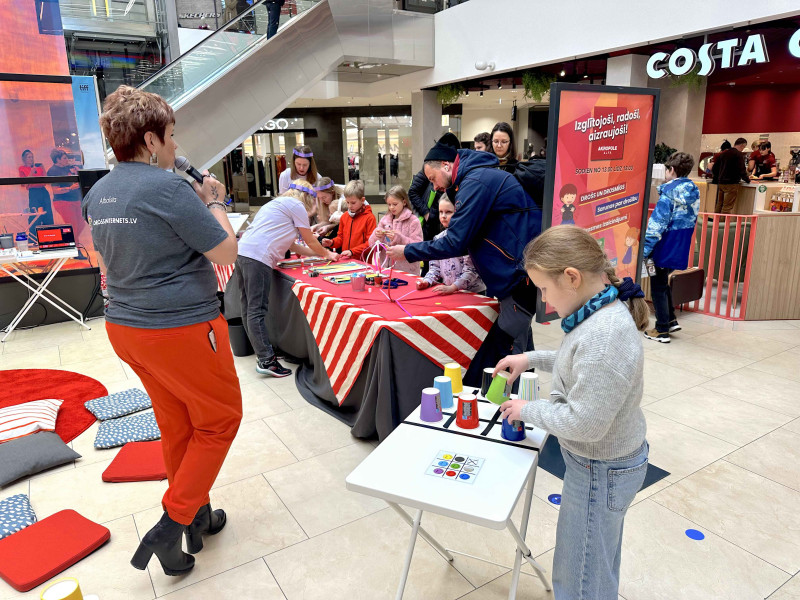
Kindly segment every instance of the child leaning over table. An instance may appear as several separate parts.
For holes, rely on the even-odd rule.
[[[551,397],[532,402],[516,399],[502,404],[503,418],[527,422],[558,436],[566,467],[558,523],[553,569],[554,596],[558,600],[590,599],[595,600],[617,600],[624,514],[644,482],[649,447],[645,439],[646,421],[640,406],[643,388],[643,347],[638,331],[647,327],[649,313],[640,288],[629,278],[620,281],[596,240],[586,230],[573,226],[557,226],[546,231],[527,245],[524,256],[527,273],[541,292],[542,301],[548,301],[562,318],[561,325],[566,334],[558,351],[536,351],[509,356],[500,361],[494,371],[510,370],[512,381],[530,367],[553,373]]]
[[[371,234],[368,241],[369,246],[373,246],[378,240],[388,246],[393,245],[403,245],[423,241],[422,227],[419,220],[411,211],[411,206],[408,194],[402,186],[396,185],[389,189],[385,196],[388,212],[381,220],[377,227]],[[421,269],[419,262],[411,263],[405,260],[397,260],[392,268],[414,275],[420,275]]]
[[[360,260],[364,252],[368,247],[369,236],[376,227],[376,220],[368,203],[366,203],[364,183],[360,180],[352,180],[345,186],[344,195],[349,210],[343,214],[340,219],[338,232],[335,238],[322,240],[322,246],[331,247],[340,251],[341,257],[346,258],[353,257]]]
[[[431,260],[429,270],[425,277],[417,282],[417,289],[422,290],[435,285],[432,291],[437,294],[444,295],[452,294],[460,290],[483,294],[486,289],[469,256],[465,255],[460,257],[436,260]],[[446,235],[450,221],[455,211],[455,206],[445,193],[439,200],[439,218],[444,230],[435,236],[434,240]]]

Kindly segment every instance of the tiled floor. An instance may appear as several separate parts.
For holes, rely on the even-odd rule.
[[[165,577],[154,559],[148,571],[135,571],[128,562],[141,535],[158,519],[165,482],[105,484],[99,476],[117,451],[92,449],[96,425],[71,444],[83,457],[74,463],[0,490],[0,496],[27,492],[40,518],[67,507],[105,524],[112,532],[111,542],[64,573],[78,578],[85,593],[99,594],[102,600],[234,598],[268,600],[332,599],[367,600],[393,598],[410,529],[380,501],[345,491],[344,478],[375,446],[351,437],[347,426],[305,403],[290,378],[272,381],[254,373],[253,357],[236,359],[244,398],[244,422],[212,493],[212,502],[228,511],[228,526],[217,536],[208,539],[191,574],[177,578]],[[620,594],[626,600],[677,599],[800,599],[800,322],[733,323],[695,315],[682,316],[683,329],[668,346],[646,340],[645,396],[642,402],[647,419],[652,462],[672,473],[667,479],[640,493],[626,520]],[[63,368],[95,377],[113,392],[141,385],[132,372],[114,356],[100,319],[86,332],[71,322],[18,332],[0,348],[0,368]],[[507,598],[509,569],[459,556],[451,566],[423,540],[418,541],[405,598],[430,600],[482,600]],[[513,561],[513,542],[506,533],[486,530],[427,514],[424,525],[447,545],[507,565]],[[530,531],[531,546],[541,565],[551,568],[558,511],[546,498],[562,489],[558,479],[540,470],[537,478]],[[551,599],[526,566],[519,586],[519,599]],[[556,348],[563,334],[556,324],[534,326],[534,339],[541,348]],[[22,596],[0,581],[0,598],[38,598],[41,587]],[[706,539],[694,542],[684,534],[690,528],[702,530]],[[549,391],[550,377],[542,376],[543,392]]]

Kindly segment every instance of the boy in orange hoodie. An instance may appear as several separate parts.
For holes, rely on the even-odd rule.
[[[338,235],[333,239],[322,239],[322,245],[340,251],[342,258],[352,257],[361,260],[363,254],[369,245],[368,241],[371,234],[376,227],[376,220],[370,207],[366,204],[364,183],[360,180],[352,180],[345,186],[344,195],[349,211],[343,214],[340,220]]]

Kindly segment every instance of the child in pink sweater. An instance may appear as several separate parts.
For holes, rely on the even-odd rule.
[[[368,242],[371,247],[377,240],[387,245],[403,245],[423,241],[422,229],[419,219],[415,217],[411,211],[409,197],[405,189],[398,185],[390,188],[385,197],[389,211],[380,221],[377,227],[370,236]],[[399,260],[394,264],[394,268],[414,275],[420,275],[421,271],[419,262],[413,264],[403,260]]]

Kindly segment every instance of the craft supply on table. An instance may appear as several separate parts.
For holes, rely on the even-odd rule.
[[[438,422],[442,420],[442,409],[440,391],[435,388],[426,388],[422,390],[421,407],[420,415],[422,420],[429,422]]]
[[[459,427],[466,429],[473,429],[478,427],[479,423],[479,419],[477,397],[473,394],[463,393],[458,396],[458,403],[456,423]]]
[[[454,405],[453,398],[452,383],[450,377],[444,376],[438,376],[434,378],[434,388],[439,389],[440,395],[441,407],[444,409],[452,409]]]
[[[485,462],[485,459],[458,452],[447,450],[442,450],[435,456],[425,474],[444,479],[469,484],[473,484]]]
[[[357,262],[350,261],[343,263],[339,262],[322,265],[315,267],[315,270],[324,275],[328,275],[351,272],[358,271],[365,271],[369,268],[367,266]]]
[[[459,394],[463,391],[463,387],[461,369],[460,364],[452,362],[444,365],[444,375],[451,378],[452,386],[452,390],[453,394]]]
[[[305,257],[299,258],[282,260],[277,262],[277,266],[280,268],[290,268],[301,267],[307,265],[316,265],[330,262],[329,260],[321,257]]]
[[[355,273],[351,278],[351,282],[353,291],[357,292],[361,292],[365,291],[366,279],[365,275],[362,273]]]
[[[486,396],[489,401],[499,405],[508,400],[508,382],[509,372],[500,372],[493,378]]]
[[[537,373],[523,372],[520,377],[519,392],[519,398],[528,401],[535,401],[539,400],[539,378]]]

